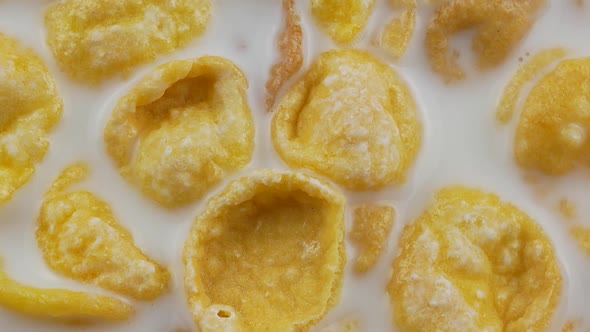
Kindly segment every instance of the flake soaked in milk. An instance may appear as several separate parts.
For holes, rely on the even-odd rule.
[[[418,117],[414,100],[407,86],[392,69],[367,53],[356,50],[330,51],[320,55],[303,78],[292,87],[278,105],[278,110],[272,121],[272,137],[275,148],[284,161],[292,167],[309,169],[330,178],[349,189],[359,190],[376,189],[404,182],[408,170],[413,164],[421,144],[422,127]]]
[[[363,31],[375,7],[375,0],[311,0],[311,9],[313,17],[319,26],[335,41],[342,44],[346,44],[354,41]]]
[[[519,120],[514,143],[514,151],[516,160],[521,167],[541,171],[548,175],[562,175],[568,173],[578,167],[590,167],[590,141],[588,133],[590,129],[590,58],[567,59],[558,63],[556,68],[542,78],[532,89],[527,97]]]
[[[460,187],[450,187],[440,191],[436,196],[434,205],[415,221],[404,229],[400,242],[399,256],[394,260],[392,277],[388,287],[397,324],[406,331],[541,331],[545,331],[552,318],[561,295],[562,278],[552,245],[542,229],[529,217],[513,205],[501,201],[498,196],[477,190]]]
[[[395,210],[392,206],[374,204],[364,204],[354,209],[354,223],[350,235],[351,240],[358,249],[359,253],[356,259],[354,267],[357,273],[365,273],[372,269],[381,256],[394,223],[395,214]]]
[[[239,170],[250,162],[254,147],[254,125],[246,94],[248,84],[242,72],[231,62],[223,58],[208,56],[197,59],[174,61],[158,67],[118,102],[104,131],[104,139],[108,153],[115,162],[121,174],[131,183],[140,188],[145,195],[164,206],[172,208],[192,203],[200,198],[216,185],[229,173]]]
[[[450,38],[463,31],[470,29],[475,29],[475,35],[472,41],[472,48],[476,57],[477,65],[481,70],[494,67],[504,62],[514,48],[528,33],[535,21],[537,14],[544,5],[546,0],[451,0],[438,7],[434,17],[428,26],[425,41],[426,50],[433,71],[440,75],[447,81],[457,81],[465,78],[465,73],[458,61],[459,52],[450,48]]]
[[[54,81],[41,59],[31,50],[26,48],[16,40],[0,33],[0,105],[1,109],[0,118],[0,204],[9,201],[18,189],[28,182],[35,172],[36,165],[44,159],[50,145],[48,135],[61,119],[63,104],[57,93]]]
[[[42,205],[39,220],[39,225],[36,233],[39,246],[48,265],[57,272],[67,277],[86,283],[93,284],[120,294],[142,300],[154,300],[168,289],[169,273],[143,253],[134,245],[132,235],[118,223],[108,204],[87,191],[67,192],[68,187],[81,181],[89,175],[87,165],[77,164],[68,168],[55,180]]]
[[[302,173],[261,170],[250,176],[233,181],[222,193],[209,201],[204,212],[196,218],[184,249],[185,277],[185,288],[194,319],[201,331],[306,331],[321,319],[339,300],[346,257],[344,251],[344,197],[332,186]]]
[[[53,4],[47,11],[45,18],[48,44],[62,69],[74,78],[83,81],[96,82],[118,74],[126,74],[139,65],[153,61],[159,55],[170,53],[185,46],[205,31],[211,15],[211,0],[184,0],[168,1],[146,0],[103,0],[99,1],[89,0],[65,0]]]
[[[394,60],[398,60],[405,54],[414,35],[414,32],[416,28],[417,10],[417,4],[415,0],[390,0],[393,6],[402,10],[400,15],[389,22],[381,33],[379,44]]]
[[[130,305],[115,298],[94,294],[78,292],[62,289],[41,289],[24,285],[12,279],[6,274],[0,260],[0,306],[18,313],[38,318],[59,320],[66,322],[76,322],[99,319],[117,321],[127,320],[135,314],[134,309]]]

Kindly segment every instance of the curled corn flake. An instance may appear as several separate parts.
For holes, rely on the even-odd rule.
[[[204,212],[196,218],[184,249],[185,277],[185,287],[189,303],[196,323],[202,331],[306,331],[323,317],[339,300],[344,267],[346,259],[343,246],[344,228],[343,220],[344,208],[344,198],[336,189],[326,183],[301,173],[262,170],[233,182],[218,196],[210,200]]]
[[[556,68],[544,77],[535,85],[526,99],[516,132],[514,147],[517,162],[523,168],[539,170],[549,175],[561,175],[569,172],[579,165],[590,167],[590,139],[588,139],[590,128],[590,58],[575,59],[565,60],[559,63]]]
[[[175,207],[191,203],[200,198],[228,174],[240,169],[250,162],[254,147],[254,125],[246,94],[248,84],[241,71],[231,61],[218,57],[205,57],[198,59],[176,61],[160,66],[119,101],[105,129],[104,138],[108,154],[116,163],[120,172],[128,181],[141,189],[145,195],[166,207]]]
[[[421,124],[418,118],[414,101],[407,86],[392,69],[367,53],[355,50],[329,51],[321,55],[302,79],[290,90],[279,104],[278,111],[272,121],[272,137],[275,148],[285,162],[291,166],[310,169],[328,177],[348,188],[356,190],[376,189],[395,183],[403,183],[407,171],[415,160],[421,141]]]
[[[10,37],[0,34],[0,193],[0,203],[10,200],[18,189],[28,182],[34,173],[36,164],[43,159],[49,147],[48,134],[59,121],[61,117],[63,105],[61,99],[57,94],[55,83],[42,60],[31,50],[26,48]]]
[[[416,26],[417,5],[415,0],[392,0],[391,2],[397,7],[401,7],[403,10],[400,17],[394,19],[386,26],[381,35],[380,44],[382,48],[386,50],[388,54],[396,60],[400,59],[406,52],[413,36]]]
[[[578,244],[581,250],[586,254],[590,256],[590,229],[585,228],[577,226],[571,230],[571,234]]]
[[[168,288],[169,273],[134,246],[132,235],[117,222],[108,204],[87,191],[66,192],[68,186],[73,185],[87,177],[88,171],[85,165],[77,164],[66,169],[54,183],[42,205],[37,232],[37,239],[46,261],[52,269],[65,276],[86,283],[93,284],[120,294],[142,300],[154,300]]]
[[[366,273],[375,265],[382,254],[385,245],[394,223],[395,212],[394,208],[390,206],[371,204],[365,204],[354,209],[354,222],[350,237],[352,241],[358,248],[360,252],[356,260],[354,267],[356,272],[361,273]]]
[[[375,0],[311,0],[311,8],[313,17],[319,26],[336,42],[344,44],[354,41],[364,29],[374,9],[375,4]]]
[[[129,319],[134,313],[134,309],[128,304],[117,299],[110,297],[61,289],[41,289],[23,285],[12,279],[5,273],[0,262],[0,306],[23,314],[40,318],[53,319],[68,321],[75,321],[99,319],[118,321]]]
[[[449,40],[452,36],[468,29],[475,29],[475,35],[472,41],[472,49],[476,56],[477,65],[481,70],[494,67],[504,62],[508,55],[527,34],[536,19],[536,14],[544,4],[546,0],[524,0],[520,1],[508,0],[454,0],[443,4],[437,9],[435,16],[427,28],[425,43],[429,59],[432,69],[447,81],[454,81],[463,79],[466,75],[458,62],[458,52],[451,49]]]
[[[300,23],[300,19],[295,10],[294,0],[283,0],[283,6],[285,13],[285,29],[282,33],[279,40],[280,58],[279,62],[272,67],[270,77],[266,85],[266,110],[270,111],[275,102],[277,94],[286,81],[299,71],[303,63],[303,32]]]
[[[498,196],[477,190],[451,186],[439,192],[433,205],[422,216],[405,228],[400,241],[400,252],[393,264],[393,274],[388,287],[397,323],[406,331],[532,331],[545,331],[553,316],[561,294],[562,278],[551,242],[535,222],[516,207],[500,200]]]
[[[52,5],[47,11],[45,18],[48,44],[61,68],[76,80],[95,82],[120,74],[127,74],[137,66],[154,60],[158,55],[170,53],[189,44],[192,40],[204,32],[211,16],[211,0],[178,0],[174,1],[144,0],[103,0],[99,1],[89,0],[65,0]]]
[[[542,71],[548,67],[552,63],[564,57],[566,54],[565,50],[561,48],[556,48],[543,51],[538,53],[534,57],[518,70],[504,90],[501,101],[496,112],[496,118],[500,123],[505,124],[511,121],[514,115],[519,96],[523,88]]]

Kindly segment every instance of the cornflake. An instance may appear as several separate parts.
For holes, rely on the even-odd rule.
[[[57,272],[67,277],[86,283],[93,284],[112,291],[141,300],[153,300],[167,290],[169,275],[167,271],[145,255],[134,245],[132,235],[117,222],[108,204],[87,191],[66,192],[69,187],[85,179],[88,175],[88,168],[82,164],[76,164],[66,169],[54,182],[43,203],[39,218],[39,225],[36,233],[39,246],[48,265]]]
[[[323,317],[339,300],[346,257],[344,251],[344,197],[329,184],[301,173],[260,170],[249,176],[234,181],[219,195],[209,201],[203,213],[196,218],[184,249],[185,277],[185,288],[194,319],[201,331],[306,331]]]
[[[166,207],[173,208],[194,202],[216,185],[229,173],[239,170],[250,162],[254,147],[254,125],[246,94],[248,84],[242,72],[230,61],[223,58],[208,56],[197,59],[174,61],[158,67],[118,102],[104,131],[104,139],[109,156],[114,160],[122,176],[140,189],[148,197]]]
[[[346,44],[355,40],[364,29],[374,9],[375,4],[375,0],[311,0],[311,9],[313,17],[319,26],[337,43]]]
[[[407,86],[392,69],[367,53],[356,50],[343,50],[324,53],[315,62],[303,78],[290,89],[278,105],[278,110],[272,121],[272,137],[275,148],[283,160],[292,167],[308,169],[328,177],[349,189],[358,190],[376,189],[406,181],[406,173],[413,163],[421,143],[422,129],[416,110],[416,106]]]
[[[399,256],[394,260],[392,277],[388,287],[396,322],[406,331],[504,331],[508,332],[527,331],[545,331],[552,318],[560,298],[562,286],[562,278],[551,242],[535,222],[516,207],[500,200],[498,196],[477,190],[460,187],[450,187],[440,191],[436,196],[434,204],[420,217],[404,229],[400,242]]]

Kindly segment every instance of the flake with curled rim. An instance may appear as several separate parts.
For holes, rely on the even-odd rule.
[[[28,182],[35,172],[36,164],[43,160],[49,148],[49,133],[61,119],[63,104],[57,93],[54,81],[42,60],[31,50],[24,47],[18,41],[0,33],[0,104],[2,108],[0,116],[0,204],[9,201],[18,189]]]
[[[392,69],[366,52],[355,50],[330,51],[320,55],[303,78],[292,87],[280,102],[272,123],[272,136],[274,147],[285,162],[293,167],[309,169],[328,177],[349,189],[358,190],[377,189],[404,182],[406,178],[406,173],[413,163],[421,145],[422,127],[418,117],[414,100],[407,86]]]
[[[42,205],[36,234],[39,246],[48,265],[57,272],[67,277],[86,283],[93,284],[120,294],[142,300],[153,300],[168,289],[169,273],[157,263],[145,255],[134,245],[132,235],[117,222],[108,204],[87,191],[67,192],[68,187],[80,182],[88,176],[88,167],[83,164],[76,164],[68,168],[55,180]]]
[[[105,296],[62,289],[42,289],[24,285],[12,279],[6,274],[0,260],[0,307],[8,309],[26,315],[38,318],[53,319],[68,322],[92,321],[97,319],[117,321],[127,320],[133,316],[135,312],[132,306],[115,298]]]
[[[479,190],[460,187],[450,187],[442,190],[436,195],[434,204],[420,217],[404,229],[399,245],[399,254],[393,262],[393,275],[388,286],[396,322],[406,331],[545,331],[553,316],[561,295],[562,277],[552,244],[543,231],[532,219],[513,205],[501,201],[499,197]]]
[[[545,0],[453,0],[442,4],[437,9],[434,17],[427,28],[425,43],[428,57],[433,71],[440,75],[447,81],[457,81],[465,78],[465,73],[458,62],[459,53],[451,48],[450,37],[469,29],[475,29],[475,34],[472,41],[472,49],[475,54],[477,66],[481,69],[492,68],[504,62],[510,53],[527,34],[536,20],[536,16],[545,3]]]
[[[132,184],[140,188],[145,195],[166,207],[173,208],[191,203],[200,198],[223,179],[227,174],[239,170],[250,162],[254,147],[254,125],[246,94],[248,84],[242,72],[231,61],[218,57],[207,56],[197,59],[174,61],[158,67],[119,101],[110,118],[104,132],[104,139],[109,156],[114,160],[121,174]]]
[[[355,40],[364,29],[375,7],[375,0],[311,0],[311,8],[312,14],[317,24],[335,41],[342,44],[346,44]]]
[[[345,262],[344,243],[344,197],[331,185],[302,173],[259,170],[252,175],[234,181],[220,194],[209,201],[203,213],[196,218],[184,249],[185,285],[188,301],[196,323],[202,331],[306,331],[323,317],[339,300]]]
[[[519,121],[514,142],[514,152],[516,160],[522,168],[538,170],[549,175],[560,175],[568,173],[579,166],[590,167],[590,58],[566,59],[558,63],[556,67],[535,84],[526,99]]]
[[[203,34],[209,22],[211,14],[211,0],[124,0],[64,0],[50,6],[45,15],[45,24],[47,31],[47,42],[61,68],[75,79],[91,82],[97,82],[116,75],[126,74],[139,65],[153,61],[159,55],[170,53],[187,45],[197,37]]]

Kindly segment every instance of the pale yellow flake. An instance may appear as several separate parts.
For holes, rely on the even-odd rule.
[[[246,94],[248,83],[239,68],[224,58],[208,56],[197,59],[174,61],[158,67],[119,101],[110,118],[104,132],[104,139],[108,153],[125,179],[138,188],[148,197],[169,208],[190,204],[200,198],[221,181],[226,175],[242,168],[250,162],[254,147],[254,125]]]
[[[37,318],[52,319],[68,322],[90,321],[97,319],[117,321],[127,320],[134,315],[134,309],[128,304],[117,299],[110,297],[61,289],[41,289],[24,285],[10,278],[4,271],[0,261],[0,307],[8,309],[26,315],[33,316]]]
[[[386,26],[381,35],[380,46],[387,51],[388,54],[396,60],[400,59],[406,52],[412,39],[416,27],[417,5],[415,0],[391,0],[393,5],[402,9],[402,13],[399,17],[395,18]]]
[[[375,265],[382,254],[388,238],[394,223],[395,209],[390,206],[374,204],[364,204],[354,209],[353,226],[350,235],[351,240],[359,251],[354,267],[357,273],[366,273]]]
[[[0,105],[1,109],[0,118],[0,204],[9,201],[18,189],[28,182],[35,172],[35,167],[45,156],[49,148],[49,134],[61,118],[63,105],[61,98],[57,94],[55,83],[43,61],[30,49],[26,48],[17,41],[0,33]]]
[[[39,246],[48,265],[57,272],[65,276],[82,282],[96,285],[123,295],[142,300],[153,300],[168,289],[169,273],[163,268],[144,254],[134,245],[132,235],[118,223],[108,204],[87,191],[66,192],[67,188],[87,178],[88,170],[84,164],[76,164],[66,169],[54,182],[43,203],[39,218],[39,225],[36,233]]]
[[[540,226],[518,208],[501,200],[498,196],[477,190],[460,187],[450,187],[440,191],[436,196],[434,204],[404,230],[399,243],[399,252],[393,263],[393,275],[388,286],[395,319],[400,328],[407,332],[429,331],[452,332],[457,331],[538,332],[545,331],[550,323],[560,300],[562,288],[562,277],[552,244]]]
[[[179,0],[171,1],[149,0],[63,0],[51,5],[45,14],[45,24],[47,31],[47,42],[61,68],[75,79],[90,82],[97,82],[116,75],[128,75],[136,66],[153,61],[160,55],[171,53],[186,46],[197,37],[203,34],[210,20],[212,6],[210,0]]]
[[[344,251],[344,197],[330,184],[302,173],[261,170],[249,176],[231,182],[223,192],[209,201],[204,211],[195,220],[184,250],[185,276],[185,290],[195,322],[202,331],[306,331],[321,319],[339,300],[346,257]]]
[[[414,162],[421,144],[422,130],[414,100],[407,85],[400,79],[394,70],[366,52],[355,50],[330,51],[320,55],[303,78],[292,87],[278,105],[278,110],[272,121],[272,136],[274,147],[284,161],[292,167],[308,169],[328,177],[349,189],[359,190],[376,189],[404,182],[408,171]]]
[[[578,227],[574,227],[571,231],[571,234],[578,244],[581,250],[586,254],[590,256],[590,229],[582,227],[576,226]]]
[[[362,33],[375,7],[375,0],[311,0],[311,8],[312,14],[316,22],[332,39],[338,43],[345,44],[352,42]]]
[[[357,332],[361,331],[359,321],[356,319],[343,319],[343,320],[335,322],[320,330],[320,332]]]
[[[450,38],[466,30],[473,29],[475,33],[472,42],[472,49],[476,57],[477,66],[481,69],[492,68],[504,62],[514,48],[525,38],[535,21],[540,8],[545,4],[545,0],[452,0],[444,3],[438,7],[434,17],[427,28],[425,44],[431,67],[435,73],[440,74],[447,82],[460,80],[465,78],[465,73],[458,61],[459,53],[451,48]]]

